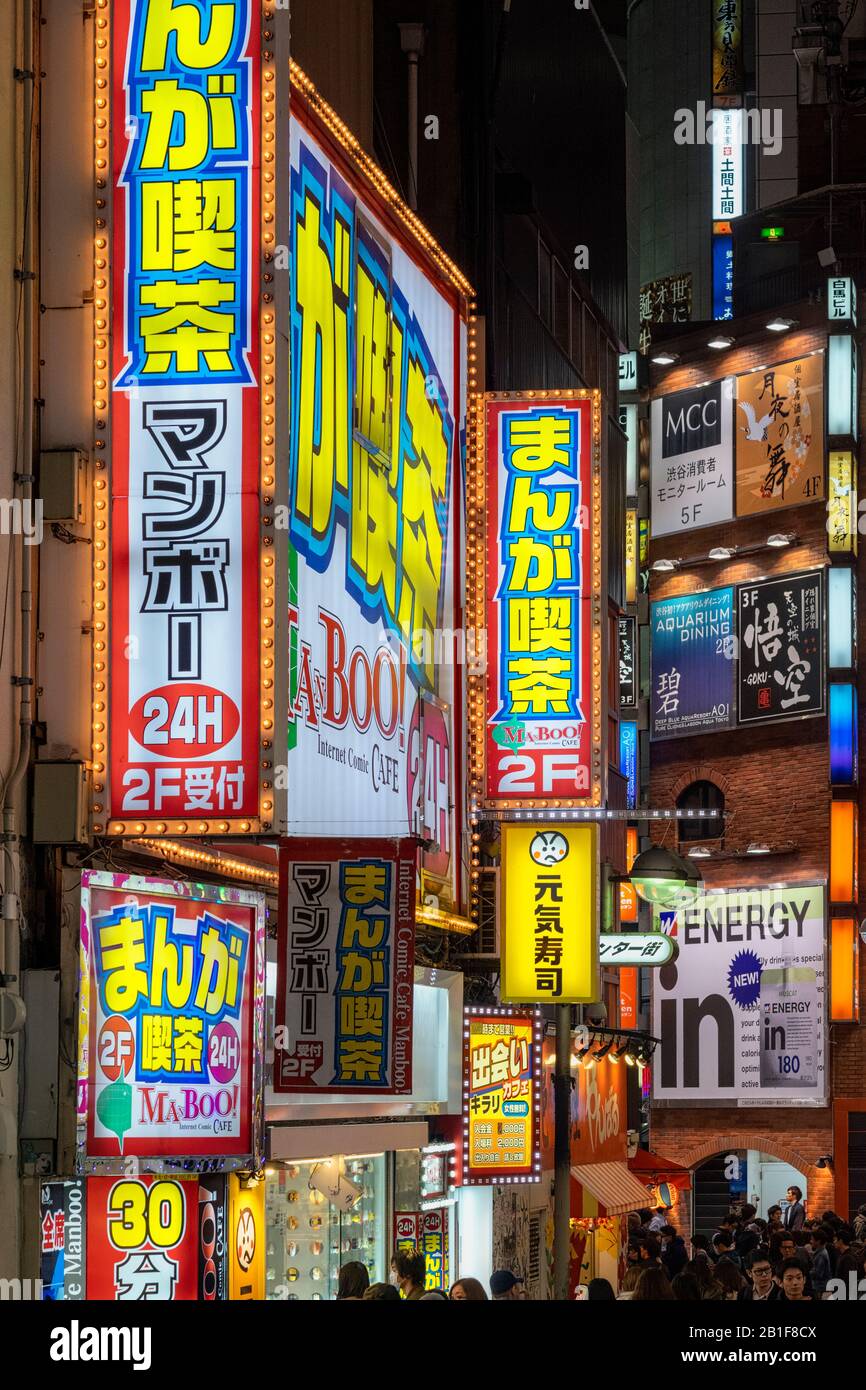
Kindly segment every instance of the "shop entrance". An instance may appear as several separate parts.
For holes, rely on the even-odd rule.
[[[758,1215],[765,1219],[768,1207],[779,1204],[784,1208],[786,1191],[789,1185],[797,1186],[805,1193],[807,1189],[807,1177],[793,1166],[761,1151],[740,1149],[714,1155],[696,1168],[693,1174],[693,1231],[711,1236],[726,1213],[748,1203],[756,1206]]]

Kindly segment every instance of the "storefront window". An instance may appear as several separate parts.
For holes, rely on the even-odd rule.
[[[386,1170],[384,1154],[345,1158],[344,1165],[345,1177],[362,1191],[360,1201],[348,1212],[339,1211],[313,1184],[317,1162],[289,1163],[268,1169],[266,1183],[267,1265],[267,1299],[313,1301],[335,1299],[341,1265],[355,1260],[367,1266],[371,1283],[386,1280]]]
[[[426,1150],[402,1150],[394,1154],[394,1248],[417,1249],[425,1256],[425,1286],[427,1290],[447,1290],[452,1282],[452,1253],[455,1241],[455,1220],[453,1204],[430,1207],[426,1193],[447,1194],[449,1187],[449,1155],[442,1153],[427,1154]]]
[[[398,1212],[407,1212],[419,1210],[421,1198],[421,1165],[420,1150],[399,1150],[395,1154],[395,1184],[394,1209]]]

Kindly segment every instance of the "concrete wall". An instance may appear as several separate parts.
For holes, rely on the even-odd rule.
[[[640,280],[643,285],[657,278],[691,271],[693,275],[693,319],[712,318],[712,290],[710,271],[712,149],[707,145],[677,145],[674,141],[674,112],[681,107],[695,110],[698,101],[711,102],[711,30],[709,5],[689,0],[641,0],[631,13],[629,32],[629,113],[640,134]]]
[[[762,109],[782,113],[783,146],[780,153],[772,157],[763,149],[756,158],[757,206],[762,208],[796,195],[798,190],[798,143],[797,66],[791,47],[798,7],[795,0],[758,0],[756,19],[757,85],[758,104]]]

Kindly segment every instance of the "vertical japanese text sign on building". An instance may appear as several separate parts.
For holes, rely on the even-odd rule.
[[[543,1081],[541,1063],[542,1021],[540,1012],[492,1008],[467,1008],[464,1012],[463,1149],[462,1182],[467,1185],[541,1181],[541,1110]]]
[[[743,92],[743,0],[710,0],[712,8],[713,30],[713,99],[719,101],[728,98],[738,98]]]
[[[711,136],[712,146],[713,197],[712,214],[714,222],[725,221],[741,216],[744,211],[745,185],[744,124],[742,107],[713,110]]]
[[[506,823],[502,827],[503,896],[504,903],[501,998],[506,1002],[557,1003],[590,1002],[599,998],[600,985],[598,955],[598,825],[590,824],[551,826]]]
[[[825,672],[826,662],[823,570],[737,586],[740,657],[738,668],[738,719],[741,724],[819,715],[825,711]]]
[[[474,801],[498,810],[512,806],[588,806],[601,804],[603,757],[601,715],[603,650],[601,624],[602,547],[600,473],[600,392],[496,394],[485,398],[481,439],[476,435],[476,468],[469,494],[477,499],[470,525],[470,588],[478,646],[485,642],[486,674],[472,682]]]
[[[262,1155],[262,1124],[265,948],[263,895],[244,890],[165,882],[121,874],[85,871],[82,880],[78,1104],[79,1158],[113,1160],[114,1168],[131,1156],[155,1160],[206,1158],[213,1167],[257,1167]]]
[[[431,870],[455,899],[454,855],[454,747],[462,741],[461,632],[458,577],[462,564],[461,509],[470,286],[389,187],[309,81],[295,69],[292,84],[290,258],[291,294],[291,436],[289,470],[289,828],[292,834],[355,835],[371,824],[383,836],[402,836],[422,827],[439,848]],[[431,792],[416,818],[424,782]]]
[[[414,839],[289,840],[281,842],[278,971],[274,1087],[277,1092],[403,1094],[411,1092],[416,854]]]
[[[259,814],[259,471],[268,457],[260,454],[260,362],[263,348],[266,373],[273,371],[272,311],[259,314],[260,224],[260,9],[254,0],[221,0],[204,6],[155,0],[116,0],[109,15],[99,11],[97,34],[97,130],[106,132],[97,169],[95,394],[96,466],[94,757],[97,784],[108,768],[109,831],[128,834],[134,822],[164,821],[173,833],[255,828]],[[110,487],[103,470],[110,459]]]

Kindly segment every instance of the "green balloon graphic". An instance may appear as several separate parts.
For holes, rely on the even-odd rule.
[[[513,716],[506,726],[501,724],[495,727],[492,736],[494,742],[500,746],[518,746],[522,744],[525,733],[525,723]]]
[[[105,1128],[116,1134],[120,1142],[120,1153],[123,1151],[123,1135],[131,1128],[132,1112],[132,1087],[127,1083],[120,1080],[109,1085],[98,1094],[96,1108],[98,1117]]]

